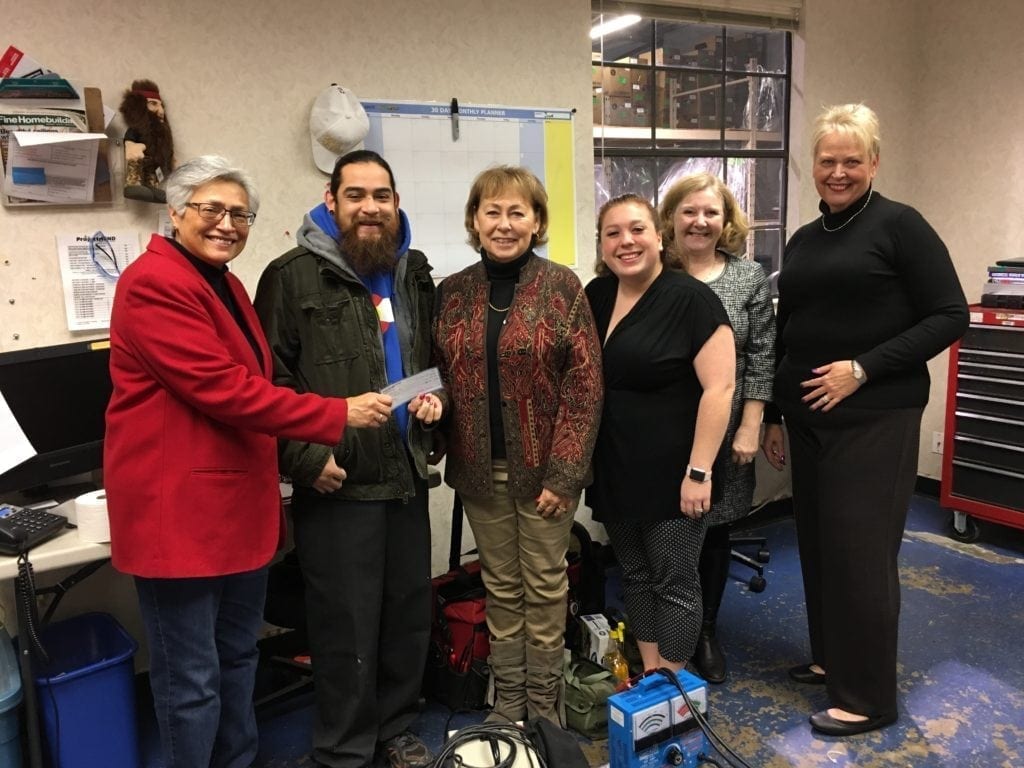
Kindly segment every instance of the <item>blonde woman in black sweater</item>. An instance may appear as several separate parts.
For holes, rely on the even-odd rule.
[[[884,198],[871,187],[879,164],[879,129],[876,114],[863,104],[829,107],[815,122],[813,177],[821,199],[821,217],[800,228],[787,243],[779,284],[777,359],[774,396],[789,433],[794,505],[811,643],[811,662],[789,670],[796,682],[825,684],[832,707],[810,716],[812,728],[827,735],[846,736],[887,726],[897,720],[897,639],[900,593],[897,558],[916,475],[921,416],[930,391],[926,362],[960,337],[969,323],[966,301],[948,252],[938,235],[914,208]],[[762,446],[767,458],[778,469],[786,459],[781,427],[769,424]]]

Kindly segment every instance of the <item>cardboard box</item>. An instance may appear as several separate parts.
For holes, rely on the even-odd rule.
[[[722,121],[717,113],[708,114],[702,113],[699,119],[699,123],[698,127],[701,129],[719,130],[722,126]]]
[[[602,87],[607,97],[627,97],[632,93],[631,74],[632,70],[626,69],[619,67],[604,67],[602,74]]]
[[[635,127],[641,127],[650,128],[652,113],[644,104],[634,104],[631,112],[632,120],[631,124]]]
[[[651,112],[644,103],[638,103],[631,100],[621,99],[610,99],[606,103],[604,124],[612,126],[631,127],[650,127]]]
[[[690,129],[694,129],[699,127],[700,108],[697,94],[690,94],[676,101],[675,122],[669,126],[673,128]]]
[[[582,629],[581,638],[582,646],[581,653],[597,664],[601,664],[604,656],[608,649],[610,637],[609,633],[610,629],[608,622],[605,616],[601,614],[580,615],[579,619]]]

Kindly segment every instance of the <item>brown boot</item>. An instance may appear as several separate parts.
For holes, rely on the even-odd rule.
[[[525,720],[527,713],[527,685],[525,647],[525,637],[521,637],[490,641],[490,655],[488,660],[494,685],[495,699],[492,711],[486,718],[486,722],[508,723]]]
[[[542,716],[560,727],[564,727],[564,646],[560,643],[557,648],[543,649],[527,643],[525,647],[527,668],[526,677],[527,713],[530,720]]]

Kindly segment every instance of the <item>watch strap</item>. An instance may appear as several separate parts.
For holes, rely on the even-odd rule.
[[[706,482],[711,479],[711,470],[702,469],[688,464],[686,468],[686,477],[687,477],[695,482],[701,483]]]
[[[866,379],[866,375],[861,365],[855,360],[850,360],[852,374],[856,381],[863,383]]]

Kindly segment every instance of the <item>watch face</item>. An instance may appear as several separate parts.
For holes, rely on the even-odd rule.
[[[694,468],[690,468],[689,473],[689,477],[696,482],[702,482],[706,481],[707,473],[705,470]]]

